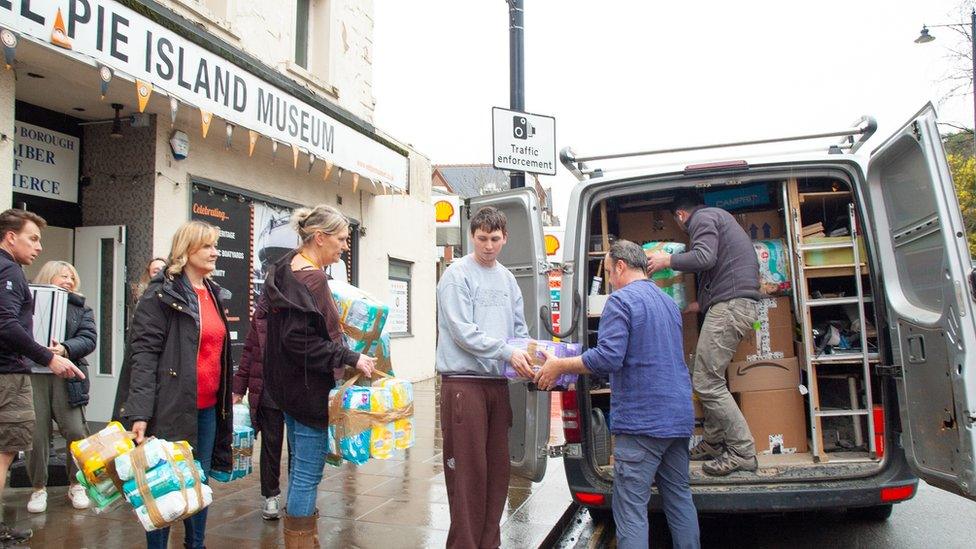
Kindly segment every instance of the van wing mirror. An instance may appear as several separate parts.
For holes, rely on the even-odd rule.
[[[574,306],[573,313],[573,319],[570,326],[566,331],[559,333],[555,333],[552,323],[552,313],[549,305],[540,306],[540,318],[542,325],[551,337],[562,339],[571,335],[576,331],[580,317],[580,312],[582,309],[581,298],[577,289],[573,294],[573,300]]]

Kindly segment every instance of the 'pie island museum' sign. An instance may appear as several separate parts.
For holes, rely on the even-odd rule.
[[[114,71],[115,75],[126,75],[138,85],[143,105],[154,91],[161,91],[201,110],[205,117],[215,115],[240,128],[250,130],[387,186],[399,192],[407,188],[408,160],[403,154],[336,120],[325,113],[124,6],[111,0],[0,0],[0,26],[34,42],[63,51],[77,60]]]

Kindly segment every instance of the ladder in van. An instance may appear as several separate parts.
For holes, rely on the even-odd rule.
[[[867,447],[872,458],[877,457],[871,378],[871,362],[878,362],[879,354],[869,349],[865,305],[874,298],[866,296],[862,277],[867,271],[867,261],[862,252],[860,234],[853,201],[848,204],[849,238],[842,242],[808,244],[804,242],[800,205],[805,193],[799,193],[796,179],[789,179],[788,190],[796,270],[795,300],[801,321],[803,348],[802,358],[807,376],[811,430],[811,450],[815,461],[824,462],[829,459],[825,449],[822,419],[826,417],[848,417],[852,419],[855,442],[859,445],[864,443],[860,418],[865,416],[867,424]],[[855,305],[859,322],[860,352],[845,351],[833,354],[817,354],[813,334],[812,312],[817,308],[838,305]],[[851,408],[826,409],[821,405],[818,376],[822,378],[847,378]],[[851,296],[812,299],[810,294],[808,279],[821,278],[840,278],[853,277],[855,294]],[[816,267],[806,266],[806,252],[837,250],[851,250],[853,261],[851,265]],[[853,197],[848,191],[840,191],[836,194],[846,193]]]

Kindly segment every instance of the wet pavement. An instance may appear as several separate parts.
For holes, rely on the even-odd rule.
[[[840,512],[794,513],[774,515],[700,515],[701,543],[703,548],[751,548],[755,547],[796,549],[833,547],[911,549],[946,548],[970,548],[976,545],[976,502],[954,495],[920,482],[917,496],[911,500],[895,505],[891,517],[886,521],[865,520]],[[592,520],[587,511],[581,510],[573,519],[564,536],[555,545],[562,549],[616,548],[612,520]],[[666,521],[660,513],[651,516],[649,548],[671,548]]]
[[[414,448],[396,452],[391,460],[372,460],[359,468],[348,462],[338,468],[327,465],[318,497],[320,539],[323,547],[368,548],[444,547],[450,522],[443,472],[435,381],[415,383],[415,428],[417,439]],[[3,521],[16,527],[31,527],[35,535],[27,547],[94,548],[138,547],[144,544],[144,532],[128,505],[103,514],[72,509],[66,498],[67,487],[48,488],[48,512],[30,515],[25,508],[31,489],[6,489]],[[206,544],[209,549],[283,548],[282,521],[262,520],[257,458],[258,450],[254,449],[254,474],[229,484],[212,482],[216,498],[209,511]],[[502,546],[516,548],[536,547],[544,541],[571,503],[561,459],[550,459],[544,482],[534,483],[512,476],[502,524]],[[182,547],[182,524],[172,527],[169,547]],[[554,421],[554,439],[561,432]],[[283,477],[283,497],[286,490],[286,481]]]

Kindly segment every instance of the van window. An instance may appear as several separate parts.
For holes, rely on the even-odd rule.
[[[898,266],[900,278],[907,282],[900,285],[907,300],[915,306],[939,313],[943,310],[943,291],[941,279],[945,264],[945,254],[944,241],[938,219],[931,219],[931,212],[938,212],[935,194],[935,187],[928,184],[930,177],[926,172],[928,168],[921,145],[907,135],[892,147],[891,162],[879,167],[884,189],[884,203],[894,237],[895,262]],[[915,227],[919,227],[927,222],[933,223],[917,231],[906,232]]]

